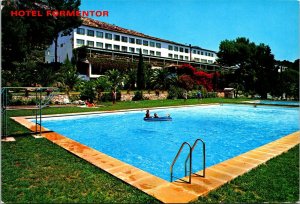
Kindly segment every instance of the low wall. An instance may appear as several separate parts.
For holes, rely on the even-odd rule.
[[[154,93],[143,93],[143,95],[144,99],[149,100],[159,100],[166,99],[167,97],[167,93],[160,93],[158,96]],[[121,97],[121,101],[131,101],[134,96],[134,94],[122,94]]]

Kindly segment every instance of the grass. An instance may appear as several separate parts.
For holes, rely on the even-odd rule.
[[[17,142],[11,143],[2,143],[2,198],[5,203],[101,203],[119,203],[123,202],[130,203],[154,203],[158,201],[131,186],[126,184],[85,161],[69,153],[63,149],[45,139],[35,139],[32,137],[17,138]]]
[[[49,141],[45,139],[35,139],[29,136],[28,130],[10,120],[9,128],[11,134],[23,135],[16,137],[17,141],[12,143],[2,143],[2,200],[6,203],[79,203],[85,202],[90,203],[155,203],[159,201],[97,168],[85,161],[73,155]],[[212,192],[206,197],[201,198],[194,203],[239,202],[294,202],[298,200],[299,192],[298,184],[299,182],[299,147],[295,147],[288,152],[274,159],[225,185],[217,190]],[[162,101],[124,102],[120,102],[114,105],[110,103],[103,103],[103,107],[95,108],[61,107],[62,108],[48,108],[43,110],[43,114],[50,114],[106,110],[115,110],[133,108],[147,108],[161,106],[184,105],[188,104],[190,105],[198,103],[198,100],[188,100],[185,102],[182,100],[164,100]],[[245,99],[202,99],[201,103],[227,102],[234,103],[240,102]],[[33,110],[12,110],[7,112],[9,116],[16,116],[33,115]]]
[[[299,144],[286,153],[270,160],[265,164],[261,165],[257,168],[235,179],[229,183],[214,191],[208,194],[208,196],[200,198],[194,203],[215,203],[219,202],[226,203],[235,203],[237,202],[248,203],[252,202],[257,203],[269,202],[274,203],[291,202],[293,203],[299,200]]]

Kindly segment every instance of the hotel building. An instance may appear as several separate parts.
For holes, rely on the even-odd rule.
[[[212,71],[219,69],[219,65],[215,64],[217,58],[216,53],[217,52],[196,46],[183,44],[167,40],[154,37],[106,23],[88,18],[82,18],[83,22],[82,25],[72,31],[70,35],[59,37],[57,49],[57,62],[64,62],[68,55],[69,59],[71,59],[73,54],[72,49],[87,45],[88,53],[88,58],[86,61],[86,68],[80,69],[80,74],[85,75],[87,79],[99,77],[103,73],[93,66],[93,58],[99,57],[114,60],[137,61],[141,49],[144,59],[144,61],[149,63],[154,68],[179,65],[188,63],[197,68],[208,71]],[[45,56],[45,60],[49,63],[54,62],[54,42],[46,51]]]

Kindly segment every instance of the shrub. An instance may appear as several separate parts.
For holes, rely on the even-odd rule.
[[[112,93],[110,92],[102,92],[101,102],[113,101],[112,100]],[[119,101],[120,101],[121,97],[121,92],[119,91],[117,91],[116,96],[116,100]]]
[[[143,100],[143,95],[142,91],[136,91],[134,94],[133,98],[131,99],[134,101]]]
[[[69,96],[70,101],[75,101],[80,99],[80,95],[78,94],[73,94]]]
[[[88,81],[84,83],[80,94],[80,99],[83,100],[87,100],[92,102],[93,101],[96,99],[96,93],[94,85],[92,81]]]
[[[180,88],[181,87],[171,86],[169,90],[168,91],[168,97],[166,98],[171,99],[183,98],[183,95],[184,89]]]

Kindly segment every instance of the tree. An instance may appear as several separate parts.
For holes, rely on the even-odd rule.
[[[33,62],[28,60],[34,51],[44,51],[47,46],[48,46],[55,40],[57,46],[57,39],[60,32],[64,35],[69,34],[72,28],[78,27],[81,23],[80,17],[75,17],[47,16],[46,11],[50,9],[53,10],[78,10],[80,4],[80,0],[37,0],[33,1],[21,0],[16,1],[3,1],[3,6],[1,13],[3,22],[5,22],[2,26],[2,72],[4,77],[8,77],[14,83],[18,83],[20,64],[24,67],[33,68],[33,65],[39,62]],[[21,17],[11,16],[9,12],[18,10],[39,10],[43,17],[29,17],[31,16]],[[26,75],[30,75],[30,71],[27,71]],[[14,75],[18,77],[10,77]],[[6,78],[4,81],[8,81]],[[58,70],[58,65],[56,70]]]
[[[287,60],[281,61],[277,61],[276,64],[278,69],[280,70],[278,74],[278,79],[277,83],[273,84],[273,94],[276,96],[283,97],[283,94],[286,94],[287,97],[291,97],[295,99],[299,99],[299,59],[298,59],[293,62],[285,61]]]
[[[24,63],[26,58],[31,56],[32,51],[39,50],[44,50],[52,42],[53,38],[53,28],[49,25],[50,19],[44,16],[39,18],[35,17],[21,17],[11,16],[10,13],[11,11],[20,10],[41,10],[42,15],[44,11],[37,6],[40,1],[38,0],[34,2],[25,0],[20,0],[18,1],[14,1],[14,3],[7,1],[1,2],[4,4],[1,13],[3,23],[2,26],[2,69],[6,72],[13,74],[17,71],[13,63]]]
[[[83,83],[80,91],[80,98],[83,100],[87,100],[92,103],[93,103],[93,102],[96,98],[96,96],[95,85],[93,81],[87,81]]]
[[[102,93],[103,92],[107,90],[108,91],[111,86],[112,85],[107,76],[101,76],[99,77],[94,81],[95,87],[97,91],[98,95],[98,101],[101,101]]]
[[[120,72],[118,70],[114,69],[112,70],[108,70],[106,73],[107,77],[108,75],[109,81],[110,81],[112,85],[112,88],[115,92],[117,88],[120,85],[123,80],[123,76],[121,76]]]
[[[124,88],[128,89],[129,90],[134,89],[136,83],[136,79],[137,75],[136,74],[136,70],[134,69],[132,69],[128,71],[127,72],[124,76]]]
[[[66,93],[69,97],[70,94],[70,90],[71,92],[77,84],[78,84],[80,80],[77,73],[76,69],[69,60],[68,58],[67,58],[61,68],[60,73],[58,79],[59,82],[61,82],[66,91]]]
[[[181,75],[179,78],[178,83],[180,87],[186,90],[192,90],[194,86],[195,82],[192,78],[191,76],[187,75],[183,74],[185,75]]]
[[[274,57],[269,46],[262,44],[257,45],[245,38],[238,38],[235,40],[225,40],[220,43],[220,50],[218,53],[218,62],[223,65],[239,67],[237,68],[234,74],[235,75],[234,80],[230,82],[239,84],[239,87],[243,87],[246,92],[254,94],[255,93],[259,93],[262,98],[266,98],[268,93],[273,89],[270,85],[275,83],[277,77],[274,62],[275,62]]]
[[[151,81],[152,81],[153,87],[156,89],[166,90],[167,88],[170,72],[169,74],[168,69],[164,68],[160,69],[157,69],[155,70]]]
[[[143,90],[145,87],[145,66],[143,60],[142,52],[140,48],[139,59],[139,61],[137,71],[137,89],[139,90]]]
[[[261,44],[256,47],[256,51],[255,55],[253,59],[253,65],[255,73],[256,78],[255,85],[255,91],[264,99],[268,98],[267,97],[267,93],[271,93],[273,87],[277,80],[278,70],[275,68],[274,63],[275,63],[274,56],[271,52],[271,50],[269,46],[262,44]]]

